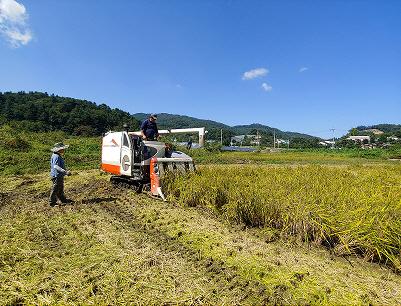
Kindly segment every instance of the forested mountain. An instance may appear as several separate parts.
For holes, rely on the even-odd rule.
[[[165,129],[178,128],[201,127],[205,127],[209,134],[209,139],[220,139],[221,128],[223,131],[223,137],[247,134],[255,134],[257,130],[260,133],[271,134],[275,131],[277,137],[286,139],[301,138],[314,138],[313,136],[292,132],[285,132],[278,129],[267,126],[261,124],[257,124],[230,126],[215,121],[207,120],[186,116],[163,113],[158,114],[158,126]],[[145,120],[150,115],[143,113],[137,113],[132,116],[141,121]]]
[[[210,120],[206,120],[182,115],[176,115],[165,113],[158,113],[158,127],[161,129],[184,128],[199,127],[205,127],[208,132],[207,139],[220,139],[221,130],[223,130],[223,137],[228,143],[231,136],[235,135],[235,134],[228,125]],[[132,115],[138,120],[142,121],[148,118],[149,114],[141,113],[137,113]]]
[[[174,115],[166,113],[158,113],[158,126],[165,129],[178,128],[203,127],[207,129],[212,129],[216,128],[221,129],[229,129],[229,126],[215,121],[209,120],[200,119],[183,115]],[[140,121],[142,121],[148,118],[150,114],[140,113],[136,113],[132,115]]]
[[[61,130],[74,135],[100,135],[109,130],[122,130],[124,123],[128,125],[130,130],[139,130],[140,122],[147,118],[148,114],[142,113],[130,114],[119,109],[113,109],[104,104],[97,105],[96,103],[88,101],[39,92],[20,92],[16,93],[8,92],[0,93],[0,125],[6,123],[19,129],[33,131],[44,131]],[[161,129],[200,127],[205,127],[208,131],[207,138],[212,139],[220,139],[222,129],[224,142],[229,143],[230,136],[257,133],[268,138],[275,132],[277,138],[297,140],[302,139],[316,140],[318,138],[305,134],[282,131],[278,129],[255,123],[248,125],[229,126],[219,122],[180,115],[162,113],[158,115],[158,124]],[[401,124],[379,124],[370,126],[358,126],[356,130],[378,129],[386,133],[401,135]]]
[[[112,109],[108,106],[104,104],[99,105],[88,101],[48,94],[39,92],[31,92],[27,93],[23,92],[14,93],[8,92],[0,93],[0,125],[6,123],[24,130],[35,131],[42,131],[61,130],[70,134],[91,136],[94,135],[100,135],[109,130],[118,130],[122,129],[124,124],[128,124],[131,129],[136,130],[140,127],[138,120],[128,113],[118,109]]]
[[[288,139],[299,138],[313,138],[315,137],[310,135],[294,132],[284,131],[257,123],[252,123],[254,124],[246,125],[241,125],[233,126],[232,128],[235,132],[237,134],[252,134],[256,130],[260,132],[268,133],[271,134],[275,132],[277,137],[282,138]]]

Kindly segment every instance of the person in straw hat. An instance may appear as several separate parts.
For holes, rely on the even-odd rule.
[[[67,176],[72,175],[70,171],[66,170],[65,163],[63,157],[66,148],[69,146],[62,143],[56,143],[51,150],[53,153],[51,157],[50,163],[51,167],[50,174],[52,182],[52,187],[49,202],[51,207],[54,207],[57,203],[57,198],[64,204],[72,203],[73,201],[66,198],[64,194],[64,176],[67,175]]]

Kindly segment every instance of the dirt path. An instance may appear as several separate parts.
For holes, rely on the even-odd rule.
[[[237,273],[235,268],[226,266],[224,262],[220,261],[215,262],[211,257],[205,258],[199,250],[192,249],[175,237],[161,230],[144,215],[138,214],[140,207],[132,208],[132,199],[133,193],[128,195],[120,197],[113,205],[103,205],[93,207],[94,211],[103,210],[116,219],[120,221],[124,228],[130,232],[134,231],[141,234],[142,240],[151,245],[153,250],[169,261],[179,262],[184,275],[175,275],[175,286],[184,291],[198,286],[202,289],[200,293],[193,302],[223,303],[234,304],[244,303],[247,304],[264,304],[269,301],[269,296],[265,294],[266,290],[265,286],[257,281],[249,281],[245,280]],[[160,260],[154,259],[150,259],[152,265],[160,265],[164,263]]]

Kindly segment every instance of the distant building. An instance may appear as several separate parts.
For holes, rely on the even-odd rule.
[[[259,135],[239,135],[231,137],[230,142],[230,144],[231,146],[242,145],[245,139],[245,138],[249,139],[251,145],[256,145],[256,146],[260,145],[261,136]]]
[[[276,139],[276,143],[278,148],[281,146],[279,145],[284,145],[289,146],[289,140],[281,139]]]
[[[231,137],[230,142],[230,146],[241,145],[242,145],[243,141],[244,141],[245,135],[237,135],[239,136],[235,136]]]
[[[251,145],[255,145],[258,146],[260,145],[261,137],[260,135],[247,135],[247,137],[252,136],[251,139]]]
[[[326,146],[333,146],[335,145],[335,141],[332,141],[327,140],[319,142],[320,145],[328,147]]]

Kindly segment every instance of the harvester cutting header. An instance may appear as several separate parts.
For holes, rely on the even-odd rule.
[[[143,139],[143,132],[139,131],[135,132],[122,131],[120,132],[109,132],[104,135],[102,142],[102,162],[101,169],[106,172],[112,174],[111,182],[131,188],[138,192],[147,191],[153,196],[159,197],[165,200],[161,184],[161,178],[168,172],[174,172],[180,174],[195,170],[195,166],[192,158],[184,153],[177,151],[172,151],[171,145],[163,142]],[[182,129],[164,130],[158,131],[158,134],[184,133],[199,132],[199,143],[201,147],[204,143],[205,128],[195,128],[193,129]]]

